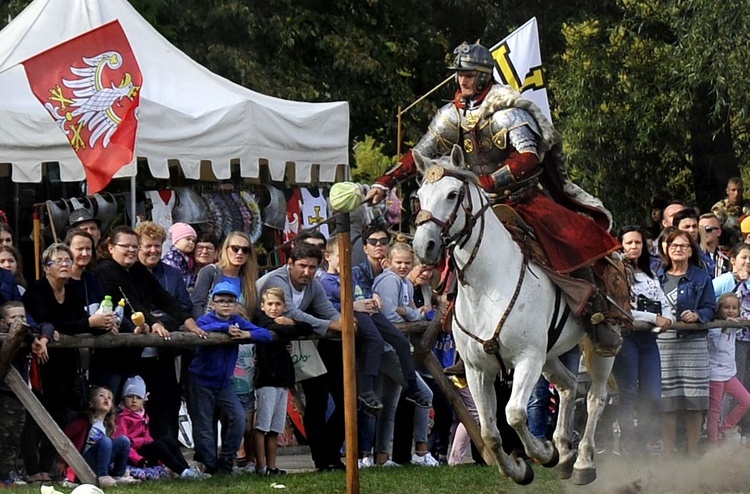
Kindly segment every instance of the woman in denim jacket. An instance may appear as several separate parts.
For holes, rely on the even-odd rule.
[[[705,331],[688,330],[683,332],[665,332],[660,334],[657,341],[661,359],[662,390],[660,407],[662,435],[665,455],[672,456],[675,448],[678,412],[683,412],[687,437],[687,454],[694,457],[699,455],[698,447],[703,416],[709,405],[709,373],[707,340]],[[676,319],[681,322],[704,324],[714,319],[716,304],[712,281],[709,275],[698,267],[700,263],[699,247],[693,242],[689,234],[680,230],[670,233],[666,238],[666,253],[663,272],[659,276],[660,283]]]

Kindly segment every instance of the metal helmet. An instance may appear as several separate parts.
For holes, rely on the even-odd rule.
[[[493,80],[493,70],[496,66],[495,61],[489,49],[479,44],[470,44],[464,42],[454,49],[455,58],[453,64],[449,69],[457,71],[477,71],[477,76],[474,89],[477,94],[485,89]]]

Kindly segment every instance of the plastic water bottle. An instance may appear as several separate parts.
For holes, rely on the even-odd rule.
[[[112,299],[110,295],[105,295],[104,299],[100,304],[98,312],[102,314],[112,314],[114,310]]]
[[[120,326],[124,316],[125,300],[121,298],[114,310],[114,315],[117,326]]]

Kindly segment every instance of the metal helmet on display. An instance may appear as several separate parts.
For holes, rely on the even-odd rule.
[[[448,68],[457,72],[462,71],[477,71],[474,90],[476,94],[482,91],[493,81],[493,70],[497,65],[489,49],[479,44],[470,44],[464,42],[454,49],[455,56],[453,64]]]

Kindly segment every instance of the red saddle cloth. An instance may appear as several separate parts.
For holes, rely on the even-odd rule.
[[[509,204],[523,220],[533,228],[535,236],[544,251],[550,268],[558,273],[567,274],[583,267],[594,265],[596,261],[620,249],[620,245],[615,238],[591,219],[561,206],[543,194],[537,193],[520,201]]]

